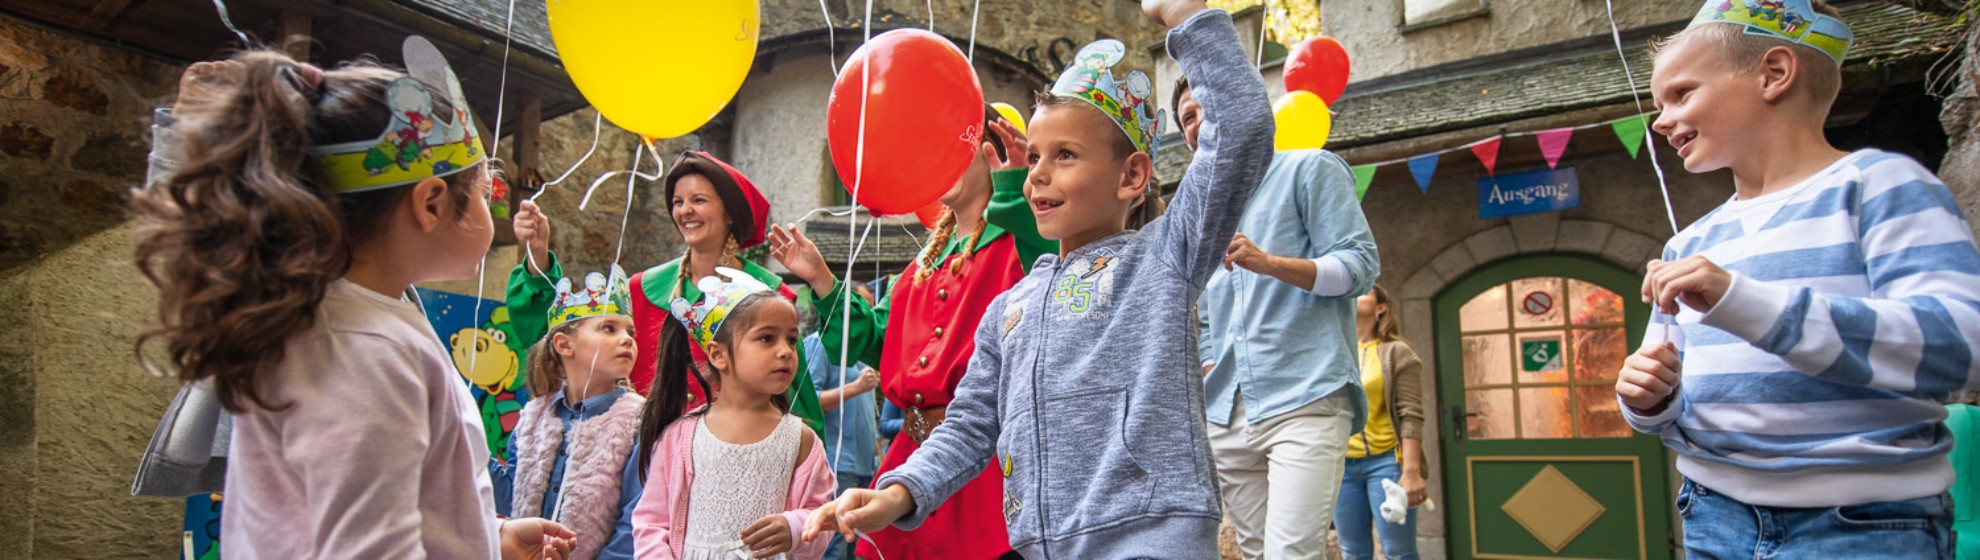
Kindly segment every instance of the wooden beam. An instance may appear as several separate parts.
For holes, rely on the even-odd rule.
[[[313,41],[312,36],[312,19],[307,13],[290,10],[285,10],[279,13],[276,27],[277,45],[292,58],[299,61],[309,61]]]
[[[132,4],[132,0],[100,0],[93,4],[89,11],[78,19],[76,25],[79,29],[91,32],[102,32],[109,24],[113,22]]]
[[[540,148],[542,104],[541,95],[534,91],[522,91],[517,96],[520,115],[511,145],[512,151],[510,158],[514,162],[518,174],[513,186],[521,186],[511,190],[512,204],[521,200],[525,190],[532,194],[541,187],[543,177],[540,171]]]

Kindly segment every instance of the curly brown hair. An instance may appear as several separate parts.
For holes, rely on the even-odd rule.
[[[281,363],[287,340],[314,327],[327,288],[350,269],[353,244],[368,241],[383,231],[388,216],[408,197],[404,187],[341,195],[310,164],[313,146],[375,139],[390,118],[384,95],[388,84],[406,73],[361,60],[324,72],[320,84],[310,84],[300,63],[274,51],[254,50],[233,57],[241,66],[237,85],[198,114],[177,115],[182,141],[178,154],[181,164],[169,178],[133,191],[136,266],[160,291],[158,323],[146,329],[134,343],[140,364],[153,375],[170,375],[143,354],[147,343],[161,340],[180,381],[212,379],[222,407],[238,414],[253,406],[277,411],[288,405],[269,403],[257,390],[258,374]],[[445,179],[456,208],[464,209],[483,171],[475,168]],[[436,110],[451,115],[452,104],[436,97]]]

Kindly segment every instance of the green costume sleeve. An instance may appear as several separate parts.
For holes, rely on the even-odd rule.
[[[511,327],[514,335],[506,343],[516,352],[521,363],[528,363],[528,351],[548,330],[548,314],[556,296],[554,282],[565,277],[553,251],[547,257],[548,278],[529,272],[527,262],[517,265],[511,272],[506,294],[506,301],[509,311]]]
[[[825,436],[824,414],[809,368],[803,345],[799,344],[797,348],[797,367],[791,384],[786,393],[790,402],[790,413],[798,417],[823,440]]]
[[[845,368],[861,362],[876,367],[880,361],[889,311],[885,305],[875,307],[860,297],[845,298],[845,282],[836,282],[833,291],[822,295],[812,294],[810,303],[820,318],[819,335],[831,363]],[[841,305],[848,299],[851,303],[850,321]]]
[[[1023,188],[1029,171],[1025,169],[994,170],[991,174],[993,191],[986,213],[986,219],[992,225],[1002,228],[1012,235],[1021,265],[1027,273],[1040,255],[1059,253],[1059,242],[1045,239],[1039,234],[1035,217],[1025,198]]]

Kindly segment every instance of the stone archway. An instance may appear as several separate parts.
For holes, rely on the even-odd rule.
[[[1455,282],[1487,264],[1514,257],[1563,253],[1595,256],[1627,270],[1641,273],[1647,261],[1661,254],[1663,240],[1601,221],[1563,218],[1558,212],[1514,217],[1507,224],[1476,232],[1445,247],[1394,291],[1402,320],[1403,334],[1429,368],[1437,365],[1433,299]],[[1425,405],[1423,443],[1430,467],[1427,482],[1433,500],[1444,504],[1444,478],[1440,438],[1449,404],[1436,401],[1439,391],[1436,372],[1426,370],[1424,393],[1433,404]],[[1418,532],[1421,550],[1446,550],[1445,513],[1440,510],[1432,514],[1419,516]]]

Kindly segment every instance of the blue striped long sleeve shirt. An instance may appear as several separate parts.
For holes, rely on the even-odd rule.
[[[1953,479],[1942,402],[1951,391],[1974,387],[1980,368],[1980,256],[1967,221],[1945,185],[1918,163],[1902,155],[1865,149],[1848,155],[1797,186],[1756,198],[1729,201],[1671,239],[1662,256],[1667,261],[1702,255],[1731,273],[1733,280],[1722,300],[1707,313],[1684,308],[1674,317],[1655,313],[1645,343],[1663,342],[1666,330],[1682,356],[1682,378],[1673,404],[1654,416],[1641,416],[1623,406],[1625,418],[1640,431],[1655,434],[1679,454],[1678,470],[1703,485],[1749,504],[1783,507],[1830,507],[1932,496],[1946,491]]]

